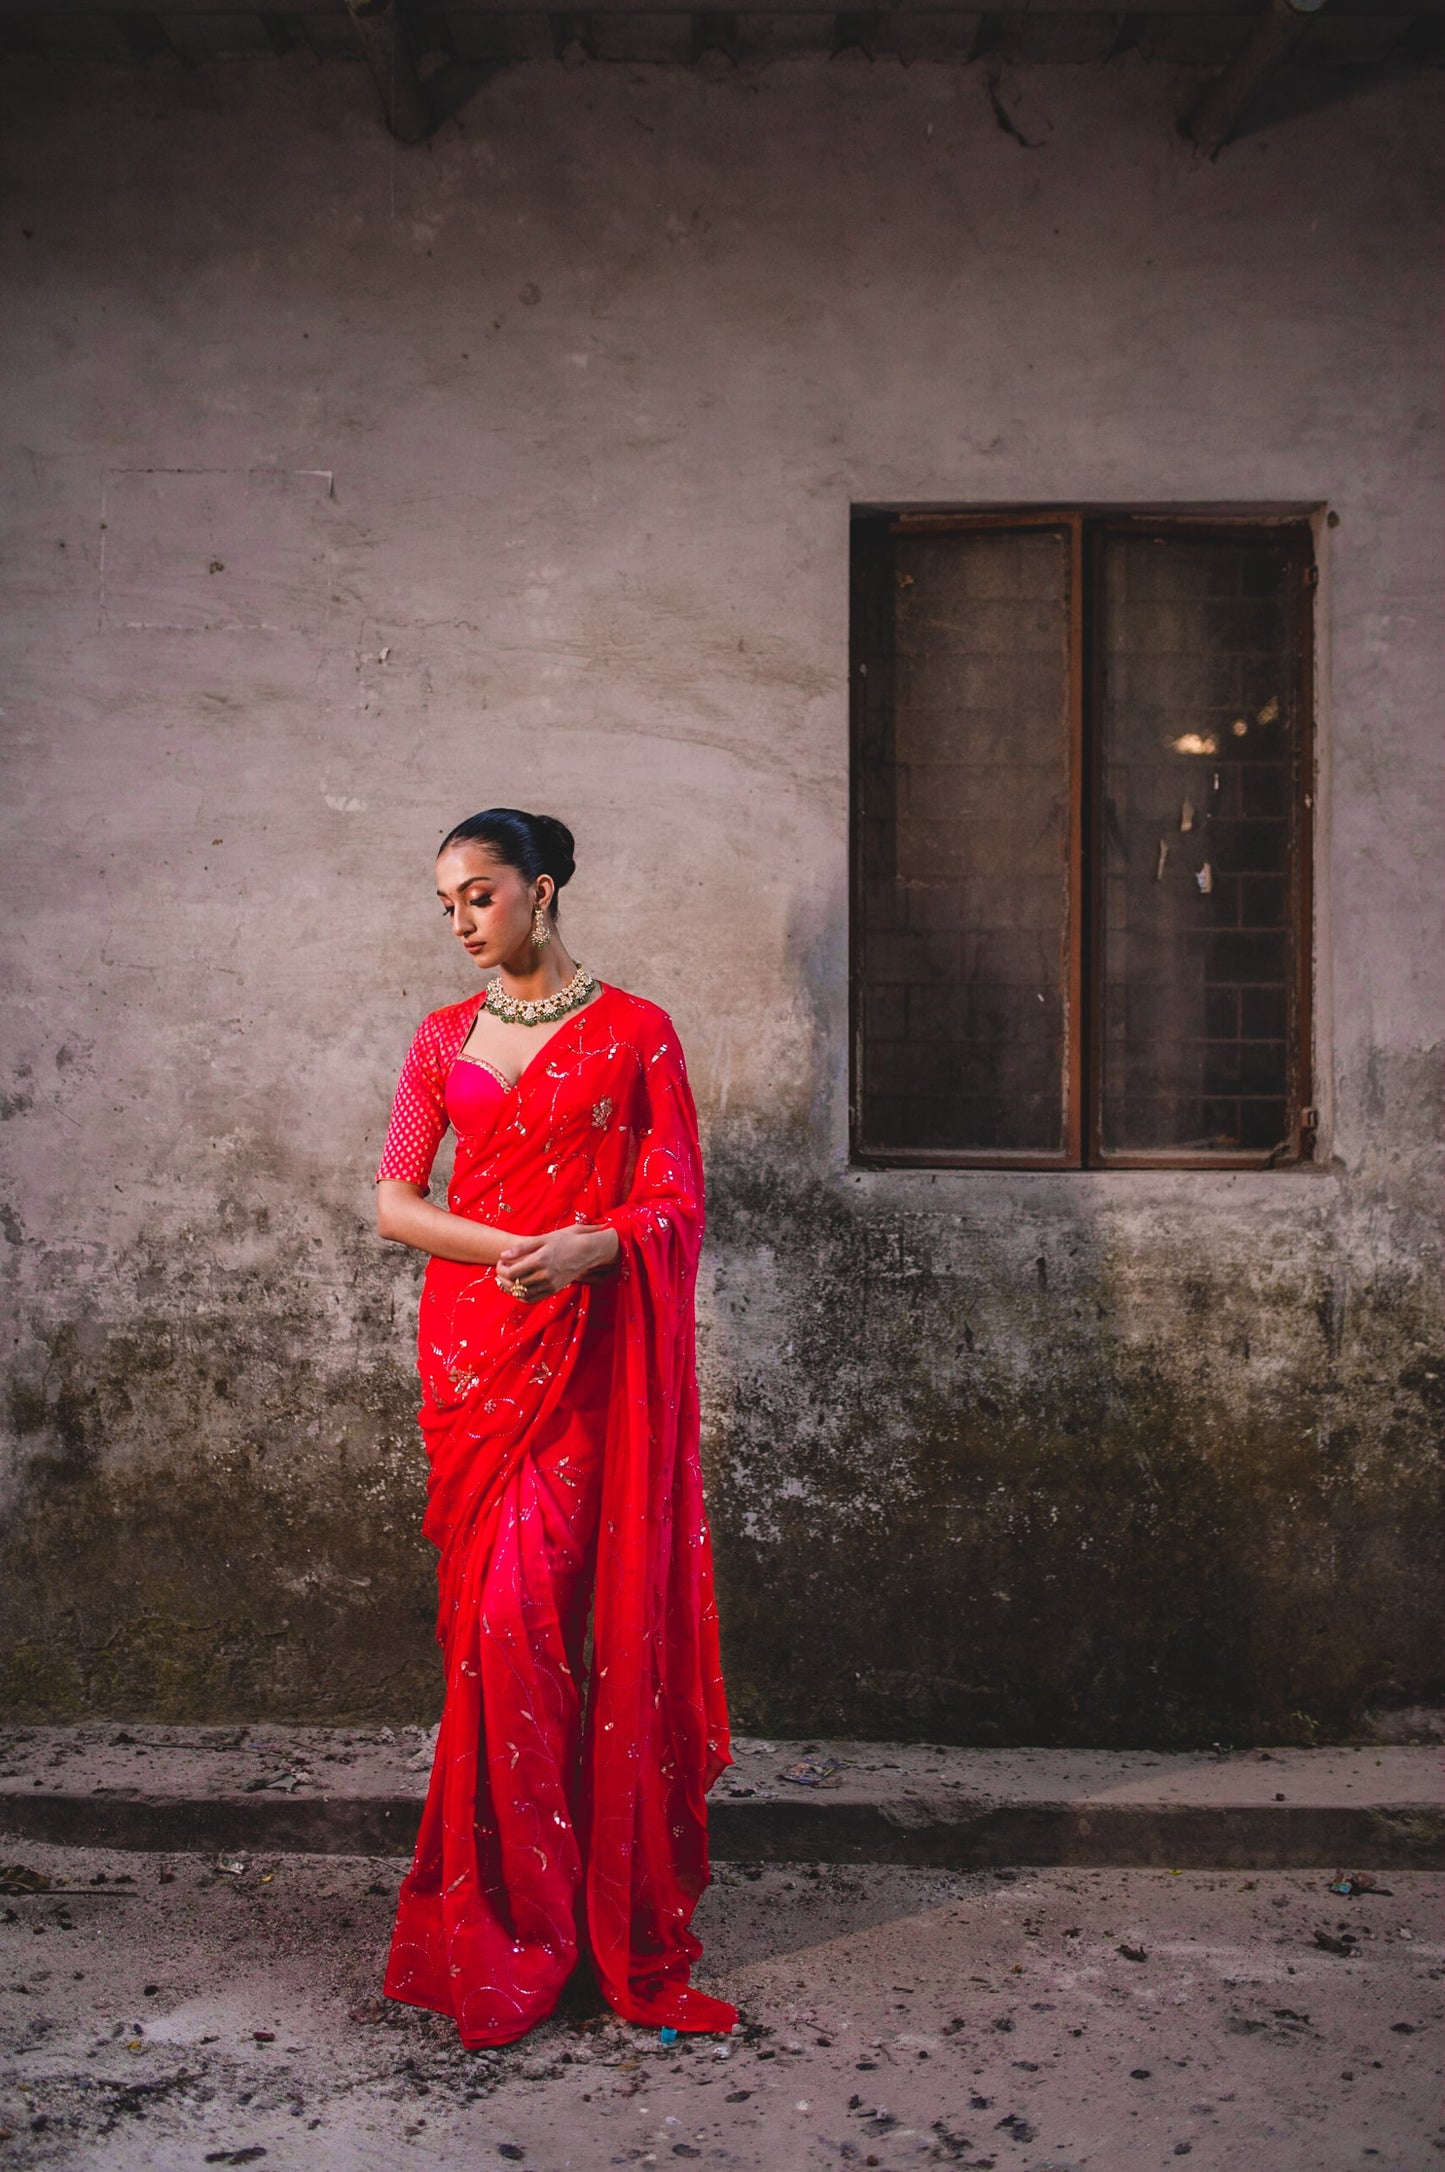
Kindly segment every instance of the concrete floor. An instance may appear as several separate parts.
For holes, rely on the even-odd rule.
[[[159,2170],[255,2162],[265,2172],[363,2172],[518,2164],[543,2172],[695,2162],[761,2172],[846,2164],[893,2169],[931,2163],[1013,2172],[1132,2172],[1187,2159],[1208,2172],[1422,2172],[1442,2150],[1437,2074],[1443,1957],[1438,1876],[1393,1871],[1387,1894],[1344,1901],[1326,1892],[1329,1872],[1026,1871],[955,1874],[901,1867],[723,1865],[698,1915],[708,1957],[698,1976],[739,2001],[745,2022],[735,2036],[676,2045],[586,2011],[555,2019],[503,2053],[463,2054],[449,2025],[377,1997],[400,1861],[357,1857],[251,1856],[234,1872],[194,1856],[89,1851],[10,1842],[4,1851],[70,1888],[0,1901],[0,2166]]]

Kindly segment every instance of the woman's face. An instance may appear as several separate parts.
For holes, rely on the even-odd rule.
[[[530,944],[533,917],[538,904],[546,905],[554,887],[549,876],[541,875],[535,885],[529,885],[519,870],[498,860],[490,847],[480,842],[467,841],[445,848],[436,862],[436,889],[454,933],[481,969],[492,968],[512,960]]]

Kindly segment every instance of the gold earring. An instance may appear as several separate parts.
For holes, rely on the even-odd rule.
[[[534,946],[539,949],[546,946],[552,940],[552,932],[549,920],[544,908],[538,906],[534,914],[532,937]]]

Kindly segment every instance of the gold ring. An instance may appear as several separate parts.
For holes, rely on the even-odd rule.
[[[516,1298],[526,1296],[526,1286],[523,1282],[515,1280],[509,1284],[509,1294]]]

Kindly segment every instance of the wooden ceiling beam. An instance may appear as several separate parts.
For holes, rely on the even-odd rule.
[[[416,143],[425,139],[433,125],[433,117],[414,65],[402,0],[346,0],[359,46],[377,87],[388,128],[402,143]]]
[[[1201,95],[1183,124],[1183,133],[1214,157],[1229,139],[1248,107],[1265,83],[1302,40],[1322,10],[1326,0],[1268,0],[1231,62]]]
[[[275,22],[292,18],[346,18],[350,0],[267,0],[249,10],[235,0],[165,0],[151,11],[163,20],[254,12]],[[1260,16],[1260,0],[1148,0],[1146,5],[1126,11],[1138,22],[1171,18],[1233,18],[1243,25]],[[135,8],[94,0],[0,0],[0,20],[11,21],[70,15],[115,18],[136,13]],[[1376,0],[1331,0],[1329,16],[1374,18],[1382,12],[1416,22],[1445,24],[1445,0]],[[1078,16],[1107,17],[1120,11],[1103,0],[1015,0],[1015,5],[993,11],[1006,21]],[[448,0],[447,13],[455,17],[551,13],[539,0]],[[696,0],[591,0],[589,13],[697,14]],[[729,14],[833,14],[838,11],[815,0],[732,0]],[[955,0],[901,0],[873,11],[888,16],[951,15],[976,12]]]

